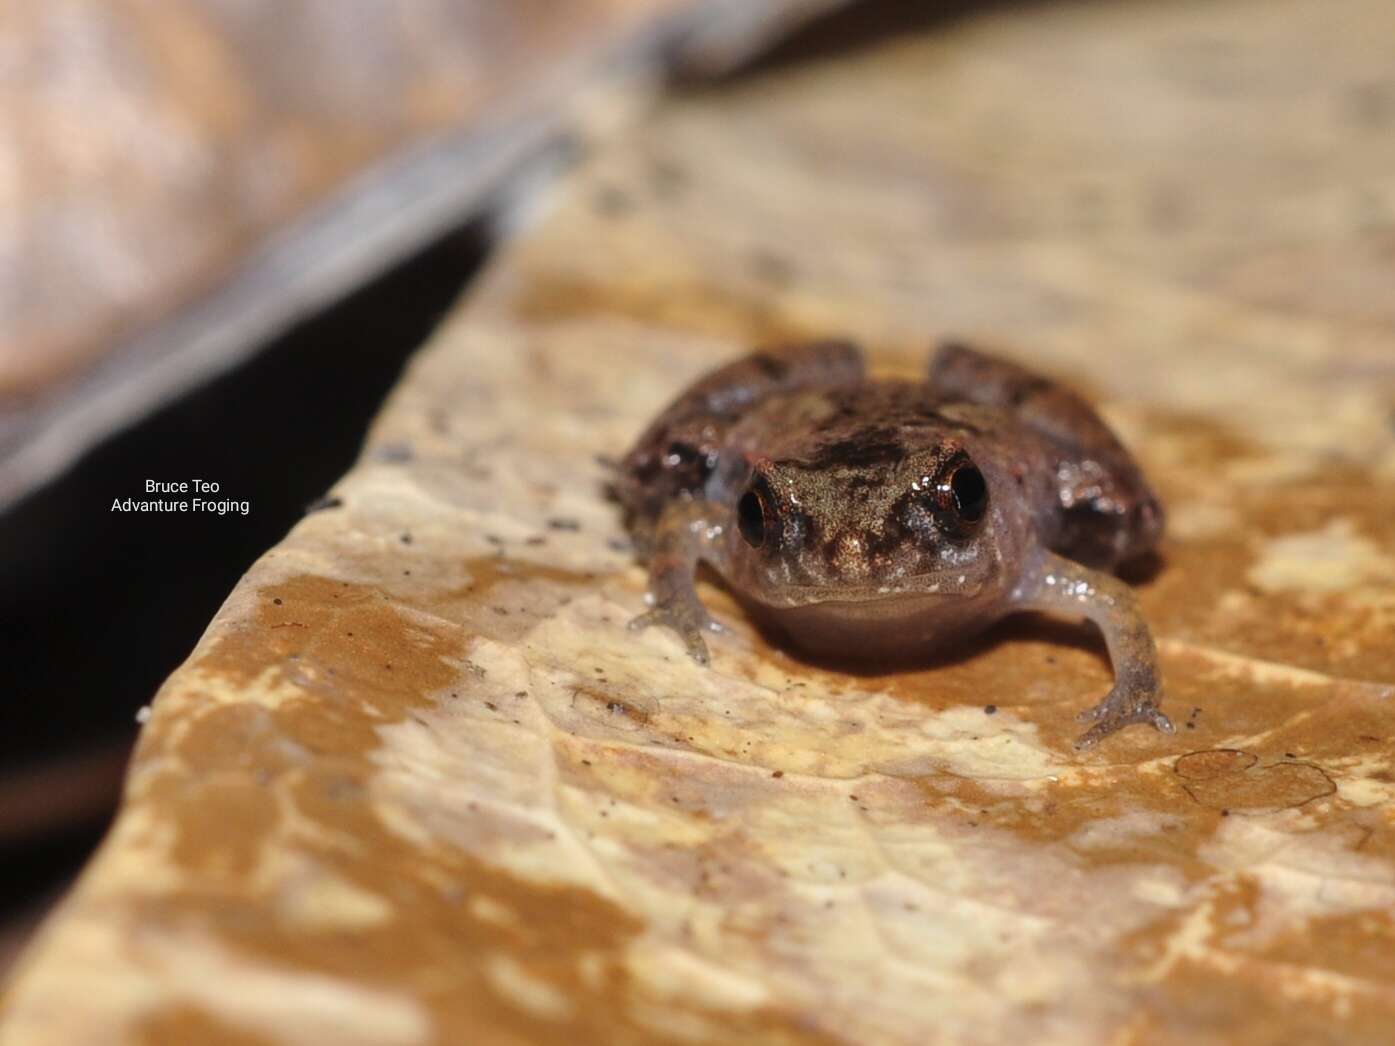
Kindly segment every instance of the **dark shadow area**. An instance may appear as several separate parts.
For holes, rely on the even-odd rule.
[[[190,652],[214,613],[252,561],[277,542],[356,458],[367,426],[412,353],[430,333],[478,266],[486,248],[479,230],[469,229],[448,236],[324,313],[296,327],[235,371],[205,385],[90,452],[68,473],[0,518],[0,655],[6,665],[7,699],[0,707],[0,800],[16,808],[0,811],[0,824],[27,825],[0,837],[5,889],[0,902],[0,921],[79,867],[107,825],[119,785],[122,759],[86,757],[92,753],[117,752],[134,740],[137,712]],[[154,514],[113,512],[115,499],[149,499],[145,481],[193,481],[216,481],[221,489],[206,499],[250,502],[250,512]],[[36,779],[71,794],[70,817],[58,813],[39,826],[24,817],[25,781]],[[85,767],[81,779],[54,781],[37,770],[55,760]]]

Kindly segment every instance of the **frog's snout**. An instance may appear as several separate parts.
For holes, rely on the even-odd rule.
[[[829,546],[828,561],[834,575],[841,582],[855,582],[864,580],[870,576],[871,572],[866,541],[862,537],[852,531],[845,530],[832,539]]]

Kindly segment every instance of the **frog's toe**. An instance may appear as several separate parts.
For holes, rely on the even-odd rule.
[[[697,663],[704,665],[710,664],[710,656],[703,634],[704,628],[719,632],[721,626],[716,624],[704,610],[664,605],[660,605],[633,618],[629,623],[629,630],[640,631],[652,626],[664,627],[676,632],[684,642],[688,653]]]
[[[1094,723],[1091,727],[1076,740],[1075,747],[1080,750],[1091,748],[1104,738],[1125,727],[1136,724],[1147,724],[1164,733],[1174,733],[1175,729],[1169,718],[1158,707],[1158,694],[1148,691],[1141,692],[1124,690],[1116,687],[1102,702],[1078,715],[1078,721]]]
[[[705,641],[700,633],[683,633],[682,638],[684,639],[688,654],[699,664],[705,666],[710,663],[710,655]]]
[[[1082,751],[1092,748],[1108,735],[1118,729],[1121,724],[1116,725],[1106,722],[1098,722],[1076,739],[1074,746],[1077,750]]]

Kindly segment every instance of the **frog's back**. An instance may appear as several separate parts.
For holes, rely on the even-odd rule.
[[[867,378],[859,350],[846,342],[821,342],[757,352],[717,370],[688,388],[656,418],[624,459],[616,489],[631,528],[641,540],[670,502],[694,498],[731,503],[756,459],[801,460],[812,470],[890,466],[924,446],[961,439],[1013,464],[1018,488],[1003,496],[1025,499],[1043,546],[1084,564],[1111,567],[1152,548],[1162,531],[1163,511],[1136,463],[1090,406],[1061,385],[1010,363],[956,346],[946,346],[934,357],[927,382]]]

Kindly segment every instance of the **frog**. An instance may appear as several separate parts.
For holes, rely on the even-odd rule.
[[[1132,587],[1116,574],[1121,566],[1155,554],[1165,526],[1164,508],[1132,455],[1086,400],[1063,383],[958,339],[938,344],[921,379],[870,374],[863,349],[847,339],[823,339],[763,348],[730,362],[692,383],[655,417],[620,462],[614,486],[634,548],[648,572],[647,609],[629,623],[636,631],[659,625],[676,633],[694,662],[710,664],[707,636],[723,630],[696,592],[699,570],[710,567],[757,625],[809,655],[891,665],[952,650],[1011,614],[1045,612],[1083,618],[1100,630],[1113,668],[1113,687],[1077,719],[1090,725],[1074,744],[1085,750],[1129,724],[1145,724],[1167,734],[1175,729],[1164,712],[1156,645]]]

